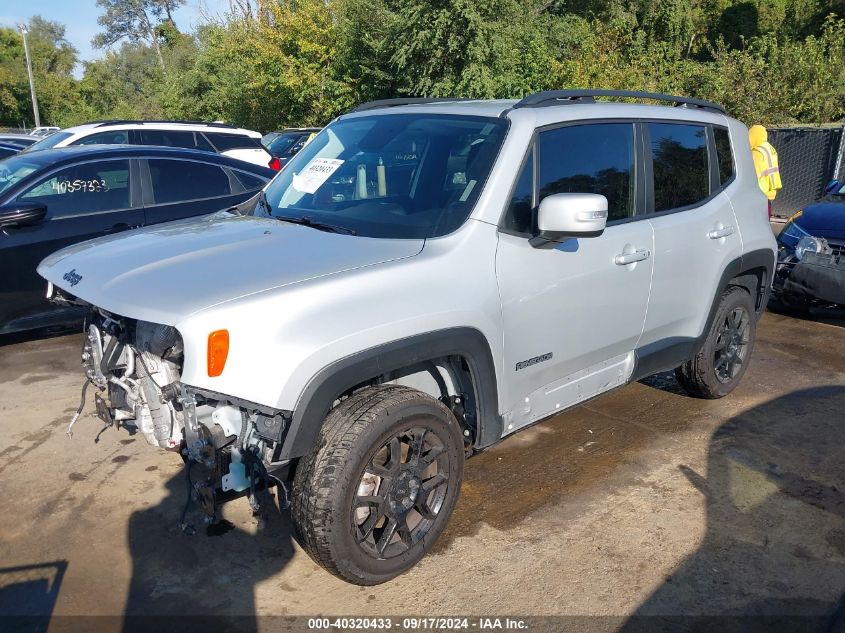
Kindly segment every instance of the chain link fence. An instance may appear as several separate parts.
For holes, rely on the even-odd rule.
[[[774,146],[778,153],[783,188],[778,194],[772,206],[772,212],[775,217],[787,218],[799,210],[805,205],[823,195],[825,186],[832,178],[845,178],[845,127],[812,128],[808,127],[783,127],[768,129],[769,142]]]

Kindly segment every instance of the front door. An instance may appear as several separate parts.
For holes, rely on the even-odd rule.
[[[504,428],[507,433],[626,382],[633,369],[634,355],[646,317],[652,270],[653,232],[648,220],[636,216],[635,136],[633,123],[605,123],[570,125],[538,132],[533,152],[527,158],[501,228],[496,265],[504,327],[504,383],[508,386]],[[551,248],[535,248],[529,243],[537,206],[544,196],[566,192],[603,194],[608,200],[609,216],[607,229],[598,237],[572,238]]]

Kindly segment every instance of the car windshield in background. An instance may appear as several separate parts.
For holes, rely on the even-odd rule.
[[[26,156],[22,152],[0,161],[0,195],[33,173],[43,168],[47,163],[34,157]]]
[[[268,205],[263,210],[275,217],[309,221],[343,228],[362,236],[386,238],[425,238],[445,235],[455,230],[466,220],[486,180],[506,134],[507,124],[504,120],[484,117],[426,114],[391,114],[341,120],[328,127],[303,148],[265,190]],[[255,212],[263,212],[259,204]]]
[[[63,141],[73,136],[73,132],[55,132],[31,145],[24,151],[28,152],[52,148]]]
[[[269,144],[268,149],[275,157],[283,154],[296,142],[301,139],[303,135],[300,133],[293,133],[289,134],[282,134],[278,136]]]

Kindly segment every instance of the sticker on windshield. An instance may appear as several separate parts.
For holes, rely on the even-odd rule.
[[[306,166],[301,173],[293,175],[292,182],[293,187],[298,191],[309,194],[314,194],[321,185],[345,162],[341,159],[313,158]]]

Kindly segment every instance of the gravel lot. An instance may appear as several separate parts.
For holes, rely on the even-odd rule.
[[[124,614],[224,616],[213,623],[239,629],[273,630],[302,624],[256,617],[271,615],[557,615],[606,616],[579,620],[579,628],[609,630],[634,626],[631,615],[755,615],[828,617],[826,626],[841,626],[845,584],[845,318],[825,314],[807,321],[766,313],[761,323],[752,364],[739,390],[721,401],[701,401],[680,394],[672,375],[658,375],[605,396],[537,426],[470,460],[456,513],[434,552],[408,574],[380,587],[362,588],[346,584],[318,568],[293,541],[286,513],[274,516],[265,530],[257,531],[243,499],[226,506],[224,530],[187,537],[177,527],[185,495],[180,458],[148,447],[142,438],[109,429],[94,443],[101,426],[89,407],[70,440],[63,431],[78,401],[82,378],[78,358],[80,336],[0,339],[0,479],[0,614],[113,615],[97,622],[97,629],[122,630]],[[50,630],[59,630],[69,619],[55,618]]]

